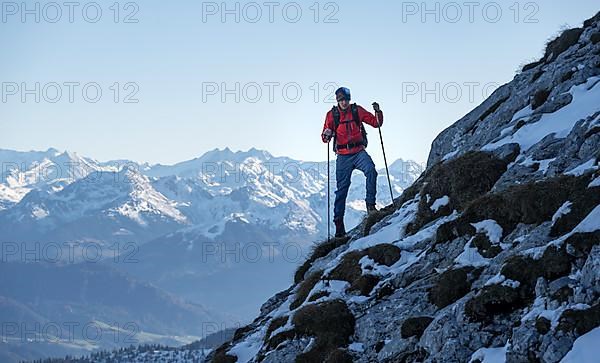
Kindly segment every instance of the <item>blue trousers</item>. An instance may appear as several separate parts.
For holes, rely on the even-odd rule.
[[[343,219],[345,212],[345,205],[347,196],[351,182],[352,173],[354,169],[360,170],[366,176],[366,203],[375,205],[376,199],[377,178],[378,174],[375,168],[375,165],[370,156],[364,149],[357,153],[349,155],[337,155],[336,164],[336,172],[337,190],[335,191],[334,214],[334,219]]]

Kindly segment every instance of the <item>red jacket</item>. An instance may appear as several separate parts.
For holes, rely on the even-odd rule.
[[[338,107],[340,114],[340,122],[337,130],[334,130],[334,121],[333,114],[331,110],[327,113],[322,133],[327,129],[332,129],[337,136],[337,144],[342,145],[361,142],[362,136],[361,131],[356,123],[352,121],[352,116],[351,105],[344,111]],[[357,104],[358,115],[362,123],[366,123],[375,128],[376,128],[383,124],[383,113],[379,111],[379,126],[375,116]],[[336,153],[342,155],[353,154],[365,149],[365,147],[361,145],[348,149],[339,149]],[[326,143],[328,141],[322,138],[322,141]],[[351,121],[347,123],[342,123],[347,120]]]

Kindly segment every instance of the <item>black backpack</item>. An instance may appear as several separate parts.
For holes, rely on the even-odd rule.
[[[358,109],[356,103],[352,104],[351,105],[352,121],[345,121],[341,123],[355,122],[361,131],[362,139],[360,142],[347,144],[343,145],[337,145],[337,141],[336,138],[338,126],[340,125],[340,114],[339,110],[337,106],[333,106],[332,110],[332,114],[334,119],[334,134],[333,151],[337,153],[337,150],[345,148],[350,149],[362,145],[366,148],[368,144],[367,133],[362,122],[361,121],[358,113]]]

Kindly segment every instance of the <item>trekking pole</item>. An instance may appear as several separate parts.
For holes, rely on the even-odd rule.
[[[381,124],[379,119],[379,115],[377,111],[375,111],[376,118],[378,126],[379,133],[382,149],[386,171],[389,188],[391,197],[392,204],[394,204],[394,200],[392,188],[390,178],[387,161],[386,156],[381,129]]]
[[[330,142],[328,142],[327,145],[327,233],[327,241],[329,244],[330,240],[330,187],[330,152],[329,145],[330,147]]]

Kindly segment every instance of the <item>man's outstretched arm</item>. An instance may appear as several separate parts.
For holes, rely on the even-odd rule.
[[[375,115],[366,110],[362,107],[361,106],[357,106],[358,110],[358,114],[361,121],[368,124],[373,127],[376,128],[383,124],[383,112],[379,109],[378,115],[379,121],[379,125]]]

